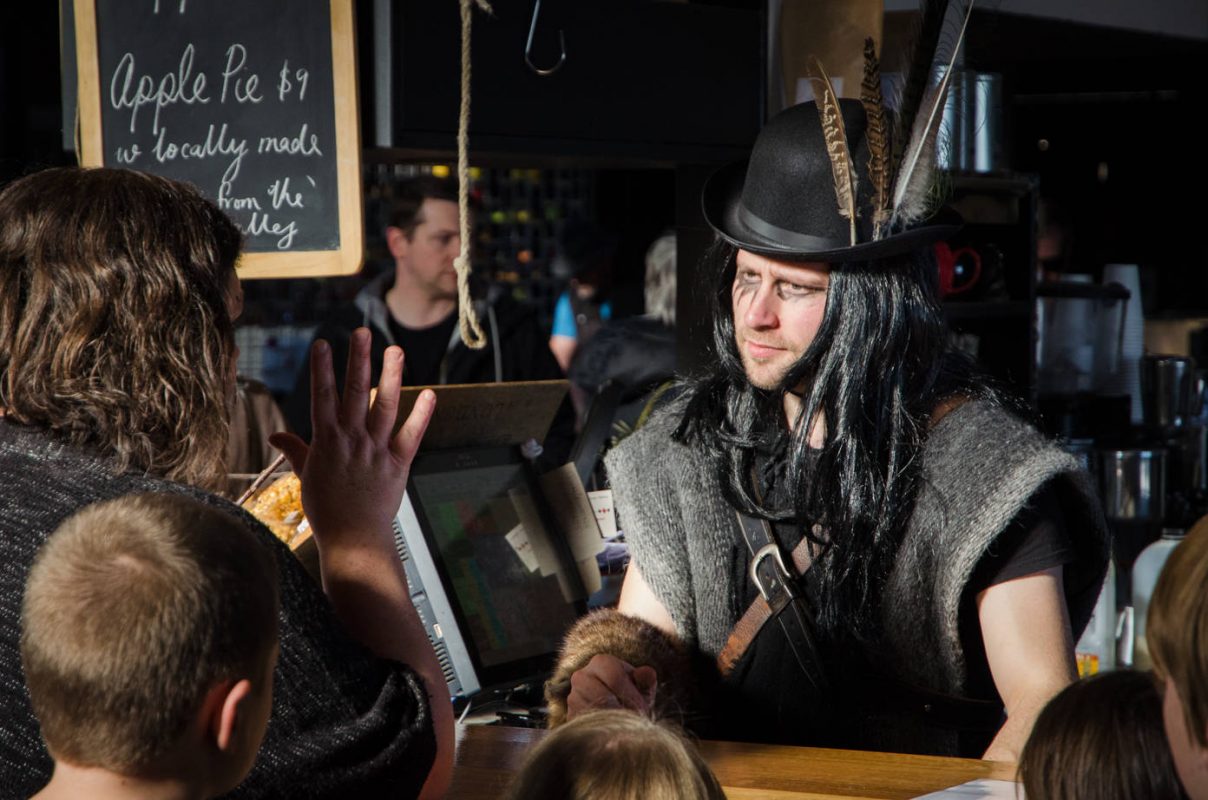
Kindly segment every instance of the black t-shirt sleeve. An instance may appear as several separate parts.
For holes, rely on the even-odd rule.
[[[1007,581],[1073,562],[1076,555],[1066,524],[1056,484],[1052,480],[1040,488],[991,545],[977,565],[963,593],[959,618],[959,630],[968,670],[966,691],[973,697],[994,697],[996,692],[985,653],[976,606],[976,596],[984,590]]]
[[[1041,487],[988,549],[975,569],[967,587],[967,592],[974,596],[987,588],[1021,577],[1072,562],[1076,555],[1066,526],[1056,488],[1050,481]]]

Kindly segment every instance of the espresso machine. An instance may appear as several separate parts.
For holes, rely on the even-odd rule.
[[[1204,412],[1204,378],[1191,358],[1166,355],[1145,355],[1139,363],[1143,424],[1129,428],[1112,443],[1095,449],[1093,471],[1098,473],[1105,513],[1113,538],[1112,549],[1117,571],[1117,597],[1124,603],[1131,595],[1130,575],[1134,561],[1144,548],[1161,537],[1163,530],[1186,530],[1208,510],[1208,475],[1206,468],[1208,427]]]
[[[1119,283],[1095,284],[1089,275],[1068,275],[1064,281],[1040,283],[1036,288],[1037,313],[1036,367],[1038,409],[1045,431],[1070,444],[1073,449],[1090,449],[1130,426],[1131,398],[1117,389],[1117,377],[1121,370],[1125,309],[1131,293]]]
[[[1206,471],[1206,424],[1204,404],[1205,379],[1191,357],[1153,354],[1144,356],[1141,361],[1141,387],[1143,411],[1142,438],[1153,446],[1165,450],[1167,465],[1165,496],[1165,522],[1167,527],[1187,529],[1207,510],[1205,502],[1208,497],[1208,475]]]

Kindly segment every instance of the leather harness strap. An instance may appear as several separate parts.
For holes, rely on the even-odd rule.
[[[728,675],[741,658],[764,626],[774,615],[773,608],[760,592],[734,626],[717,658],[717,666],[723,676]],[[808,569],[812,562],[809,537],[804,537],[791,553],[790,558],[794,572],[792,577],[799,577]],[[944,399],[937,405],[928,422],[928,428],[932,429],[948,414],[966,402],[967,398],[959,394]],[[741,512],[739,516],[740,525],[745,525]]]
[[[773,615],[772,608],[760,593],[753,601],[735,625],[717,659],[717,664],[723,676],[728,675],[762,628]],[[804,537],[790,555],[792,566],[796,575],[801,575],[808,569],[812,561],[809,549],[809,539]]]

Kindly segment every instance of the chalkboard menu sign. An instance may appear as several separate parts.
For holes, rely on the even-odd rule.
[[[247,240],[239,274],[244,277],[285,277],[348,274],[361,268],[363,241],[352,0],[75,0],[75,13],[82,164],[142,170],[194,183],[242,228]]]

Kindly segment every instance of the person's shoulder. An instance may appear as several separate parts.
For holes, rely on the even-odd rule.
[[[929,432],[923,452],[923,468],[932,484],[952,488],[971,497],[996,491],[995,487],[1013,482],[1025,497],[1046,481],[1057,476],[1080,472],[1078,460],[1019,413],[996,402],[971,399],[955,408],[938,421]]]
[[[982,398],[961,398],[957,397],[941,402],[933,415],[930,438],[934,440],[976,441],[985,444],[1027,444],[1038,447],[1048,446],[1056,447],[1055,443],[1017,410],[996,401]]]

